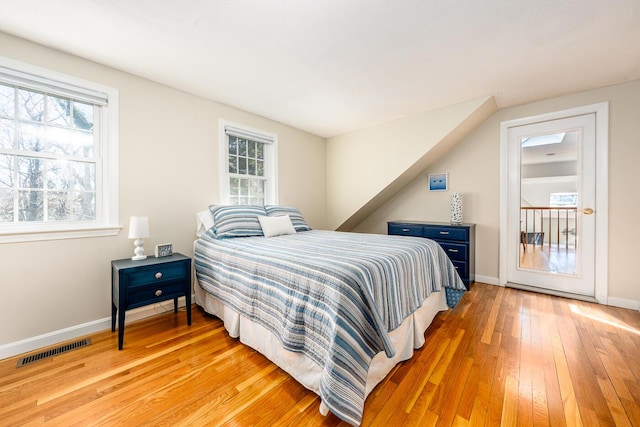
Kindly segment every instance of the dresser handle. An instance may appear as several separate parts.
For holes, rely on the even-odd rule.
[[[163,291],[162,293],[162,290],[158,289],[160,290],[156,290],[155,295],[156,296],[158,297],[162,295]]]
[[[155,278],[158,279],[162,278],[163,276],[161,272],[157,272],[155,275]]]
[[[447,231],[440,231],[439,233],[442,235],[449,235],[449,232]]]
[[[402,232],[408,232],[411,231],[407,228],[404,228],[403,227]]]
[[[448,249],[449,252],[458,253],[459,251],[460,250],[454,249]]]

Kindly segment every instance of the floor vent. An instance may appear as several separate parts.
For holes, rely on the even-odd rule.
[[[43,359],[61,354],[70,351],[80,348],[85,347],[91,344],[90,338],[86,338],[81,340],[63,345],[62,346],[24,357],[19,360],[16,367],[21,367],[38,361]]]

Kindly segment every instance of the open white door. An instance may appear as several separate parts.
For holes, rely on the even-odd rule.
[[[502,123],[503,166],[506,177],[503,183],[503,223],[501,227],[501,261],[506,263],[506,282],[540,290],[591,298],[606,303],[606,275],[602,283],[602,266],[598,253],[598,237],[606,236],[606,230],[600,234],[598,229],[603,223],[597,219],[601,215],[606,229],[606,185],[602,190],[602,181],[606,184],[606,167],[598,161],[597,154],[602,156],[598,142],[598,116],[595,110],[586,108],[576,111],[563,112]],[[605,192],[598,197],[598,189]]]

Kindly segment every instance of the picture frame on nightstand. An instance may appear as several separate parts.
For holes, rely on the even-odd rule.
[[[172,244],[170,243],[166,243],[164,244],[160,244],[155,246],[155,257],[160,258],[158,257],[163,257],[172,255]]]

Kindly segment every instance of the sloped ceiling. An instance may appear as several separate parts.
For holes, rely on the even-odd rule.
[[[478,99],[407,117],[378,126],[374,126],[330,139],[327,144],[327,220],[329,228],[349,232],[418,175],[491,115],[495,110],[495,101],[492,96]]]
[[[327,138],[391,120],[485,96],[494,96],[499,108],[640,78],[640,0],[538,0],[534,1],[462,0],[189,0],[0,0],[0,31],[17,36],[135,74],[290,125]]]

